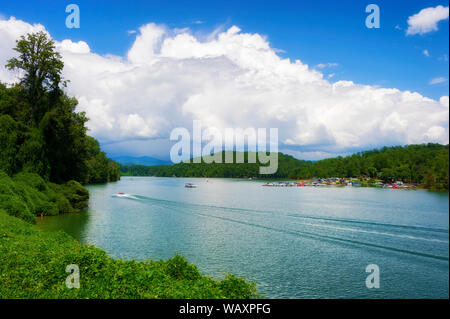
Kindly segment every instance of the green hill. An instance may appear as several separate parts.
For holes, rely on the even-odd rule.
[[[123,175],[175,177],[220,177],[243,178],[247,177],[300,179],[328,177],[358,177],[363,176],[382,179],[387,182],[395,180],[401,180],[405,182],[421,184],[425,187],[439,189],[448,189],[449,173],[449,145],[429,144],[388,147],[357,153],[350,156],[331,158],[318,161],[309,161],[299,160],[289,155],[278,153],[278,169],[275,174],[267,175],[259,175],[259,168],[262,163],[247,163],[248,153],[243,154],[247,162],[243,163],[182,163],[171,165],[148,166],[136,165],[127,166],[121,165],[120,170]],[[224,151],[221,158],[224,159]]]
[[[64,93],[65,81],[60,77],[64,65],[60,55],[55,49],[54,43],[43,31],[18,39],[15,50],[20,55],[9,60],[6,68],[21,72],[21,82],[8,86],[0,82],[0,207],[10,214],[32,222],[37,215],[54,215],[60,213],[75,212],[87,205],[88,192],[81,184],[110,182],[120,179],[119,165],[107,157],[100,149],[99,143],[93,138],[87,135],[86,118],[84,113],[75,111],[78,101]]]

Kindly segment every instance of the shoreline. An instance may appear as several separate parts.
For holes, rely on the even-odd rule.
[[[254,177],[250,178],[244,177],[209,177],[187,176],[160,176],[150,175],[146,176],[140,175],[121,175],[121,177],[134,178],[146,177],[163,178],[176,178],[199,179],[223,179],[232,180],[247,181],[262,182],[266,181],[275,182],[279,181],[286,182],[291,182],[304,181],[305,179],[279,178],[262,178]],[[397,189],[420,190],[418,189],[424,190],[442,192],[449,192],[449,189],[433,188],[428,188],[422,184],[414,184],[406,183],[406,184],[415,186],[408,188],[395,188]],[[381,186],[368,184],[366,183],[361,183],[361,185],[354,187],[364,187],[383,188],[387,188]],[[331,186],[332,187],[343,187],[347,185],[321,185],[317,187]],[[314,185],[305,185],[305,187],[309,187]],[[102,184],[107,184],[105,183],[99,183]],[[119,182],[119,180],[114,182]]]
[[[185,258],[177,254],[166,260],[154,260],[148,259],[144,261],[128,260],[110,257],[103,249],[90,245],[83,244],[65,232],[46,232],[31,224],[0,211],[0,258],[6,262],[0,264],[0,294],[2,298],[51,299],[91,299],[125,299],[134,298],[157,299],[210,299],[214,298],[227,299],[252,299],[261,297],[257,292],[255,283],[228,273],[221,281],[201,274],[196,266],[188,262]],[[79,265],[80,289],[71,289],[66,286],[66,279],[69,274],[66,271],[68,265]],[[16,269],[23,269],[19,273]]]

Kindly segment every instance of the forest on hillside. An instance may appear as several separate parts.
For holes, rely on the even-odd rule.
[[[448,189],[449,181],[449,145],[430,144],[413,145],[389,147],[356,153],[350,156],[330,158],[317,161],[298,160],[291,156],[282,153],[278,153],[278,169],[276,173],[271,175],[259,175],[259,168],[261,163],[196,163],[180,163],[172,165],[147,166],[137,165],[121,165],[120,170],[123,175],[145,176],[188,177],[220,177],[243,178],[247,177],[303,179],[331,177],[358,177],[363,176],[388,182],[399,180],[409,183],[422,184],[425,188],[442,189]],[[245,153],[246,160],[249,153]],[[236,158],[236,151],[233,156]]]
[[[5,210],[10,214],[32,222],[37,215],[54,215],[59,213],[76,211],[86,206],[89,195],[81,184],[109,182],[120,179],[119,165],[107,157],[100,149],[98,141],[87,135],[86,121],[88,120],[83,112],[75,112],[78,101],[64,92],[67,81],[62,78],[63,63],[61,56],[55,49],[54,43],[43,31],[20,37],[14,49],[18,54],[7,62],[6,68],[17,73],[19,80],[16,84],[0,84],[0,208]]]
[[[0,82],[0,146],[2,150],[0,157],[0,168],[10,176],[22,171],[35,173],[47,180],[58,183],[75,180],[83,184],[113,181],[119,178],[118,164],[107,158],[105,153],[101,152],[98,142],[93,138],[88,136],[86,125],[87,119],[84,112],[74,112],[78,103],[76,99],[67,95],[63,90],[67,82],[61,76],[64,65],[60,55],[55,49],[53,40],[47,38],[46,33],[40,32],[20,38],[15,49],[19,53],[18,57],[10,59],[6,67],[21,74],[20,83],[9,86]]]

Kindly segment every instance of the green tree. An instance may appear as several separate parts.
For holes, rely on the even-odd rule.
[[[8,115],[0,115],[0,150],[1,148],[0,157],[0,168],[10,175],[16,171],[16,167],[17,165],[15,155],[17,151],[19,136],[18,123]]]
[[[87,135],[86,123],[88,120],[83,112],[76,112],[77,100],[65,94],[62,88],[67,84],[62,79],[61,75],[64,65],[61,56],[55,49],[54,41],[49,38],[43,31],[23,36],[18,40],[15,49],[20,55],[9,60],[5,67],[11,70],[19,70],[22,76],[19,84],[8,87],[0,83],[0,144],[2,151],[0,158],[0,168],[11,175],[24,171],[38,174],[46,180],[58,183],[63,183],[74,180],[84,184],[114,181],[120,178],[119,166],[111,160],[101,151],[97,141]]]
[[[47,37],[46,33],[41,31],[36,33],[28,34],[16,41],[17,44],[14,50],[18,52],[19,56],[10,59],[5,67],[10,70],[20,70],[24,72],[20,82],[25,89],[27,93],[29,103],[32,105],[34,121],[37,125],[45,112],[48,111],[45,107],[46,103],[43,101],[47,98],[53,100],[61,95],[60,85],[66,86],[62,79],[61,75],[64,65],[61,56],[55,49],[54,41]],[[50,92],[49,96],[44,95],[46,92]]]
[[[377,177],[377,169],[375,167],[371,166],[367,168],[368,172],[368,173],[371,178],[373,178]]]

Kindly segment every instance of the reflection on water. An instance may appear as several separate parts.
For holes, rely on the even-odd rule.
[[[82,242],[93,244],[104,249],[113,257],[142,260],[150,258],[170,258],[177,252],[184,255],[204,273],[220,278],[227,271],[257,282],[259,291],[272,298],[448,298],[449,219],[448,193],[413,190],[400,190],[369,188],[334,187],[312,188],[307,187],[277,188],[261,187],[262,182],[224,179],[199,179],[135,177],[123,179],[116,183],[89,186],[91,197],[88,210],[79,214],[64,215],[40,219],[37,225],[46,230],[64,230]],[[366,266],[373,263],[380,267],[382,288],[369,290],[365,287]],[[193,189],[183,188],[186,182],[194,182],[198,187]],[[120,191],[126,195],[117,196]]]
[[[80,241],[80,242],[84,242],[87,236],[86,233],[86,229],[89,222],[90,216],[88,210],[84,210],[80,212],[72,214],[64,214],[57,216],[38,217],[37,223],[40,228],[46,231],[54,231],[63,230],[73,237]]]

